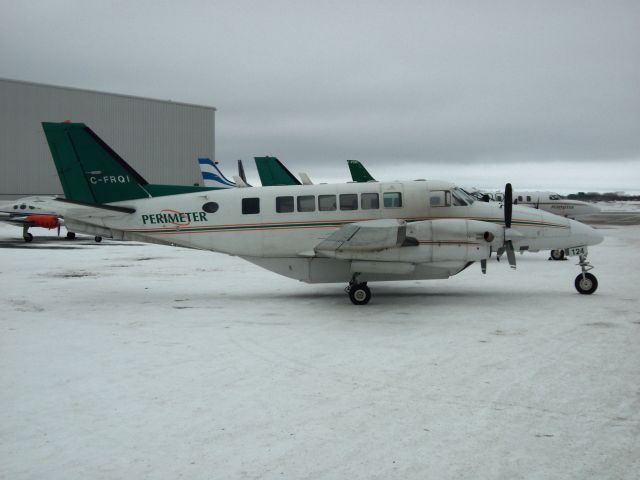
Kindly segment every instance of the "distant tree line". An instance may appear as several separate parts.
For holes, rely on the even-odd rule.
[[[566,196],[566,198],[584,201],[636,201],[640,200],[640,195],[626,195],[622,192],[607,192],[603,193],[597,192],[579,192],[576,194],[570,194]]]

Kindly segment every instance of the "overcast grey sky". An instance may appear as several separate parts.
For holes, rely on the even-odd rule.
[[[231,169],[235,159],[270,153],[287,163],[293,171],[307,170],[312,177],[346,178],[346,158],[361,159],[379,178],[442,178],[479,186],[501,185],[508,180],[524,187],[640,190],[640,1],[482,1],[472,2],[426,1],[219,2],[213,1],[1,1],[0,6],[0,75],[4,77],[217,106],[217,158]]]

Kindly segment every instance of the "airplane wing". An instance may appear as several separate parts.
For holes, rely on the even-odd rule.
[[[352,223],[343,226],[317,245],[314,250],[318,255],[326,254],[330,255],[337,252],[373,252],[402,246],[407,241],[406,232],[406,222],[402,220],[392,219],[383,219]]]
[[[4,213],[0,213],[0,221],[18,226],[22,226],[26,225],[31,226],[32,222],[28,221],[26,216],[12,216],[9,214]]]

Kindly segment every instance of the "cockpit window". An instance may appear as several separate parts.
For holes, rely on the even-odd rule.
[[[556,194],[553,194],[549,196],[549,199],[552,200],[560,200],[560,196]]]

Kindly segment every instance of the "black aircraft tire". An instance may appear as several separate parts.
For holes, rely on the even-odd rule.
[[[95,236],[94,239],[96,243],[100,243],[102,241],[102,237],[100,236]]]
[[[370,301],[371,297],[371,292],[367,285],[363,283],[364,284],[357,284],[350,287],[349,293],[349,297],[353,304],[358,305],[365,305]]]
[[[553,260],[557,261],[562,260],[565,258],[565,254],[564,250],[551,250],[550,255],[552,260]]]
[[[24,241],[27,243],[31,242],[33,239],[33,235],[30,233],[26,233],[23,237]]]
[[[68,231],[66,235],[66,238],[70,240],[71,240],[75,239],[76,235],[75,232],[70,232]]]
[[[575,278],[574,284],[577,291],[581,294],[589,295],[594,293],[598,287],[598,282],[596,278],[593,274],[589,273],[584,273],[584,278],[582,273]]]

